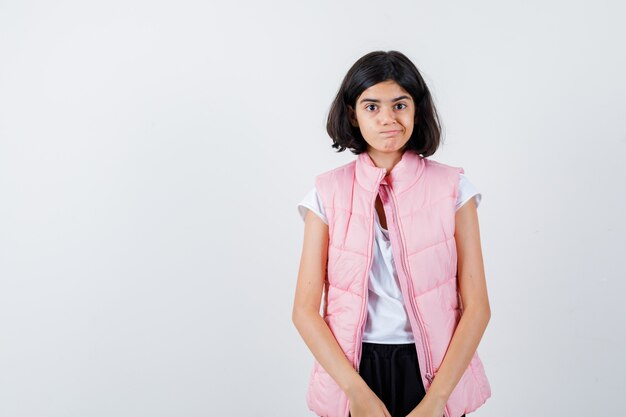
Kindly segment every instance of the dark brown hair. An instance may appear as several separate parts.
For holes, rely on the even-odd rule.
[[[426,157],[432,155],[439,146],[441,138],[441,129],[437,112],[433,103],[430,92],[417,68],[403,53],[392,51],[376,51],[368,53],[355,62],[347,73],[331,106],[327,121],[327,131],[333,142],[332,147],[341,152],[347,148],[354,154],[359,154],[367,151],[367,144],[359,129],[350,123],[348,106],[356,107],[356,101],[363,91],[370,87],[383,81],[392,80],[396,82],[411,95],[415,104],[415,125],[412,135],[406,145],[404,150],[411,150]]]

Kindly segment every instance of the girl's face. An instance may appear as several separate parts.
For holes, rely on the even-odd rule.
[[[391,154],[401,154],[403,148],[411,136],[414,128],[415,105],[411,95],[393,80],[387,80],[374,85],[363,91],[356,101],[355,107],[349,106],[352,125],[360,128],[361,133],[368,145],[368,152]]]

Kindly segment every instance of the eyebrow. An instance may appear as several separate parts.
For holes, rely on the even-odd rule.
[[[359,103],[368,102],[380,103],[380,100],[369,98],[364,98],[360,100]],[[391,102],[394,102],[405,99],[411,99],[411,97],[404,95],[402,96],[401,96],[391,100]]]

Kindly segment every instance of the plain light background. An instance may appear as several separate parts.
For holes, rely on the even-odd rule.
[[[462,167],[483,195],[478,215],[493,318],[478,348],[492,386],[492,397],[472,416],[495,417],[623,415],[625,326],[625,200],[626,107],[625,6],[620,1],[418,1],[212,2],[117,1],[0,1],[0,417],[311,416],[304,398],[313,358],[291,322],[291,311],[304,230],[296,206],[313,185],[314,175],[354,159],[348,151],[336,154],[324,129],[328,109],[346,71],[361,55],[374,50],[400,50],[415,62],[431,89],[444,128],[444,145],[431,159]]]

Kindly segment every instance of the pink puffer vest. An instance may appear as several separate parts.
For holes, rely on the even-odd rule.
[[[408,150],[385,179],[385,169],[376,167],[367,153],[359,154],[354,161],[317,176],[315,184],[329,222],[329,237],[327,275],[324,286],[323,307],[324,319],[347,357],[358,372],[361,354],[361,339],[366,319],[368,286],[372,255],[375,201],[379,192],[383,204],[395,263],[409,319],[414,335],[424,387],[428,390],[439,368],[462,312],[461,300],[457,290],[457,257],[454,233],[459,174],[463,169],[430,160]],[[481,360],[476,352],[462,377],[450,396],[445,408],[444,417],[459,417],[480,407],[492,394]],[[309,409],[322,417],[349,417],[349,398],[318,362],[314,362],[306,397]]]

